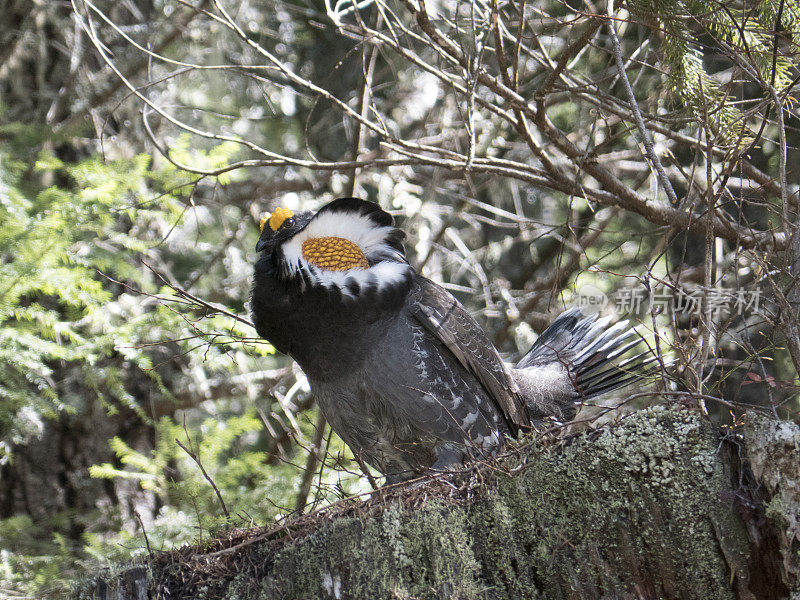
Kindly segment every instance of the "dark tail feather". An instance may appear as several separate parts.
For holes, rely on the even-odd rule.
[[[609,326],[612,317],[598,319],[596,315],[585,317],[579,308],[573,308],[561,314],[542,334],[522,360],[516,365],[516,369],[534,369],[554,364],[560,364],[567,368],[571,380],[576,389],[576,400],[587,400],[629,384],[648,375],[649,367],[656,359],[649,350],[623,360],[617,360],[640,343],[641,339],[636,329],[630,327],[627,320]]]

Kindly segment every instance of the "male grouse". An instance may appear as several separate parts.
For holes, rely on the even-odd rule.
[[[408,263],[402,246],[403,232],[393,226],[393,218],[374,203],[353,198],[339,198],[314,213],[278,209],[262,219],[251,307],[256,331],[279,351],[294,357],[305,373],[321,409],[333,429],[358,456],[384,474],[389,483],[411,478],[430,469],[438,471],[499,448],[505,439],[548,415],[567,420],[574,416],[576,403],[629,383],[641,358],[629,359],[627,370],[611,362],[638,342],[625,321],[607,329],[607,319],[584,318],[579,309],[568,310],[557,318],[516,366],[506,365],[480,326],[448,291],[416,272]]]

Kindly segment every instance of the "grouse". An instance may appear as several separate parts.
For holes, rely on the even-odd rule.
[[[620,363],[615,360],[639,342],[625,321],[608,328],[609,320],[583,316],[578,308],[565,311],[543,332],[528,353],[514,366],[506,365],[478,323],[448,291],[415,271],[407,261],[402,244],[405,234],[393,225],[393,218],[375,203],[354,198],[339,198],[314,213],[279,208],[261,219],[251,303],[252,317],[258,334],[280,351],[295,359],[306,375],[321,410],[330,425],[358,457],[384,474],[390,484],[433,470],[442,470],[499,449],[507,438],[548,416],[566,420],[573,418],[578,403],[629,383],[642,363],[641,355]]]

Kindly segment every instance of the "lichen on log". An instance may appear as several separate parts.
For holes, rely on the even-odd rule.
[[[368,501],[344,501],[328,509],[288,521],[272,529],[237,533],[208,547],[189,547],[157,555],[145,563],[107,574],[76,589],[75,599],[127,599],[152,598],[224,598],[249,600],[329,598],[335,599],[418,598],[498,599],[551,598],[676,598],[721,599],[784,598],[796,584],[800,428],[792,424],[777,425],[758,418],[739,432],[719,430],[691,410],[655,407],[635,413],[613,425],[555,442],[544,438],[520,443],[493,464],[478,465],[466,474],[438,478],[420,486],[378,491]]]

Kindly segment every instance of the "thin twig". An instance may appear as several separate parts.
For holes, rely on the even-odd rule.
[[[634,93],[627,76],[621,51],[620,42],[616,32],[615,24],[616,18],[614,12],[614,0],[609,0],[608,9],[609,20],[608,25],[609,34],[612,42],[613,52],[618,72],[628,97],[629,103],[646,151],[646,155],[657,172],[657,176],[666,193],[671,205],[677,205],[677,196],[655,151],[649,132],[646,127]]]
[[[145,541],[147,551],[149,556],[152,561],[154,555],[151,549],[147,532],[144,525],[141,517],[138,511],[134,509],[134,514],[141,528]]]
[[[186,447],[175,437],[175,441],[199,467],[203,475],[215,492],[225,516],[229,518],[229,513],[223,499],[220,491],[205,469],[197,455]],[[191,440],[184,422],[184,429],[191,444]]]
[[[295,512],[299,513],[303,511],[306,506],[310,492],[312,483],[316,473],[316,469],[321,460],[320,455],[322,451],[322,443],[326,426],[326,421],[321,409],[317,416],[317,420],[315,424],[315,432],[313,440],[308,450],[308,454],[298,493],[295,502]]]

